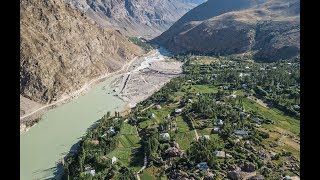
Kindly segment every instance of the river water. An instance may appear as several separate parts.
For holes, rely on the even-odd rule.
[[[54,176],[54,173],[61,174],[56,165],[69,151],[72,146],[79,141],[89,128],[91,126],[110,110],[113,115],[114,111],[122,111],[126,103],[121,100],[114,95],[113,89],[110,88],[110,83],[117,76],[114,76],[96,85],[83,96],[80,97],[60,106],[50,110],[42,116],[42,120],[28,131],[20,135],[20,180],[47,179]],[[140,70],[148,67],[150,62],[159,61],[170,55],[170,53],[161,47],[156,54],[145,57],[145,60],[134,71]]]

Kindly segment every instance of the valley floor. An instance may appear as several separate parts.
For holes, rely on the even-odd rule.
[[[299,114],[293,115],[290,110],[282,107],[283,100],[289,108],[293,104],[299,104],[299,100],[293,96],[283,96],[279,101],[278,94],[292,95],[300,85],[293,75],[282,81],[278,88],[261,95],[268,86],[267,80],[256,82],[267,74],[271,79],[289,71],[293,73],[298,72],[299,64],[264,64],[221,60],[205,65],[194,60],[183,65],[184,74],[172,80],[144,101],[137,103],[130,113],[122,117],[118,115],[113,117],[106,115],[101,118],[96,128],[89,132],[81,141],[79,150],[67,157],[65,167],[65,177],[72,178],[88,178],[92,176],[96,178],[121,179],[127,178],[143,180],[156,179],[207,179],[208,177],[216,179],[248,179],[263,176],[267,179],[281,179],[285,175],[289,175],[293,179],[300,176],[300,129]],[[163,74],[171,75],[178,70],[173,66],[168,66],[169,60],[150,63],[148,67],[138,72],[133,70],[113,82],[114,90],[119,97],[131,102],[152,88],[156,89]],[[280,70],[266,71],[261,69],[265,65],[266,69],[277,66]],[[273,100],[273,106],[267,106],[266,99]],[[242,78],[242,74],[251,74],[250,78]],[[87,169],[95,170],[95,175],[88,173]],[[71,157],[79,156],[80,160]],[[116,163],[110,160],[116,158]],[[201,164],[206,166],[203,170]],[[292,92],[286,91],[289,88]]]

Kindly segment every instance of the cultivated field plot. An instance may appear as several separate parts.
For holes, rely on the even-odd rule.
[[[140,156],[137,156],[137,152],[141,146],[140,142],[140,138],[135,127],[131,125],[127,124],[123,124],[123,126],[121,130],[120,129],[120,134],[118,140],[119,140],[117,148],[108,154],[107,157],[111,158],[114,156],[122,163],[127,166],[131,166],[134,170],[138,170],[143,165],[141,164],[142,163],[138,164],[134,162],[138,159],[140,160],[138,162],[144,162],[140,159],[144,158]]]
[[[218,88],[213,86],[205,85],[185,85],[181,88],[185,91],[187,91],[193,93],[214,93],[218,92]]]
[[[214,57],[206,56],[202,57],[204,56],[196,56],[194,57],[195,61],[193,61],[193,64],[210,64],[215,63],[219,61],[219,59]]]
[[[253,101],[249,99],[245,99],[244,104],[246,110],[252,110],[262,115],[266,118],[271,119],[275,124],[265,124],[258,130],[270,133],[270,137],[264,141],[262,143],[272,151],[279,153],[284,150],[292,153],[294,157],[300,159],[300,136],[299,138],[300,130],[300,125],[299,121],[291,117],[285,115],[277,109],[273,108],[269,109],[264,107]],[[274,147],[270,147],[270,144],[278,144]]]

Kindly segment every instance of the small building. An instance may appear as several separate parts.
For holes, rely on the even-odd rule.
[[[202,136],[204,139],[208,139],[209,141],[210,137],[209,135],[204,135]]]
[[[300,106],[298,105],[294,105],[293,108],[294,110],[298,110],[299,111],[300,110]]]
[[[162,133],[159,135],[163,138],[162,139],[166,140],[170,140],[170,136],[169,133]]]
[[[197,165],[200,171],[205,170],[209,170],[209,167],[207,163],[205,162],[201,162],[203,163],[200,163]]]
[[[226,156],[226,155],[225,151],[214,151],[214,155],[217,157],[225,158]]]
[[[181,113],[182,111],[182,109],[177,108],[176,110],[175,108],[175,113]]]
[[[260,128],[262,126],[259,124],[255,124],[253,125],[257,128]]]
[[[213,128],[212,131],[213,134],[217,134],[220,133],[220,128],[216,127],[217,128]]]
[[[227,153],[226,152],[226,157],[230,158],[234,157],[233,156]]]
[[[242,88],[247,91],[251,89],[249,87],[247,84],[242,84]]]
[[[111,159],[111,163],[114,164],[117,160],[117,159],[114,155]]]
[[[188,102],[191,103],[193,102],[192,99],[188,99]]]
[[[261,71],[265,71],[265,68],[260,68]]]
[[[250,69],[250,67],[248,66],[246,66],[245,69]]]
[[[277,69],[277,67],[272,67],[272,69]]]
[[[223,122],[220,118],[218,121],[213,124],[217,126],[222,126],[223,124]]]
[[[230,95],[230,97],[234,98],[238,97],[234,94]]]
[[[197,94],[196,92],[196,96],[199,96],[200,95],[199,91]]]
[[[155,105],[155,108],[158,110],[162,109],[161,108],[161,106],[159,105]]]
[[[87,166],[85,166],[85,173],[86,175],[90,174],[92,176],[96,175],[95,174],[95,169],[94,169],[89,165]]]
[[[197,165],[200,171],[205,170],[209,170],[209,168],[206,162],[201,162],[203,163],[200,163]]]
[[[234,141],[235,143],[236,144],[241,141],[240,140],[239,138]]]
[[[107,132],[109,134],[115,134],[115,129],[112,127],[111,126]]]
[[[260,124],[264,121],[263,120],[257,117],[255,117],[254,120],[256,123]]]
[[[242,135],[240,136],[248,135],[248,132],[244,130],[236,130],[234,133],[237,135]]]
[[[153,112],[149,117],[150,119],[154,119],[155,118],[155,114]]]

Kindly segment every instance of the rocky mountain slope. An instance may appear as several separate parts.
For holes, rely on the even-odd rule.
[[[43,103],[47,103],[60,98],[64,94],[78,89],[87,82],[96,77],[118,70],[127,62],[136,56],[142,54],[142,50],[138,47],[130,42],[121,34],[114,30],[102,28],[93,21],[87,18],[85,14],[72,8],[62,0],[22,0],[20,3],[20,23],[21,27],[20,32],[20,41],[21,45],[20,50],[20,94],[24,97],[36,102]]]
[[[97,0],[65,0],[66,2],[79,9],[101,25],[108,27],[114,27],[118,29],[123,33],[130,36],[154,37],[161,34],[164,31],[168,29],[171,25],[188,11],[204,1],[205,0],[103,0],[105,1]]]
[[[300,51],[300,0],[267,0],[263,1],[245,0],[234,1],[230,0],[210,0],[204,3],[187,13],[173,25],[170,29],[151,41],[164,46],[176,54],[192,52],[196,53],[215,54],[226,55],[235,54],[250,53],[254,59],[259,60],[269,61],[289,58],[298,55]]]

